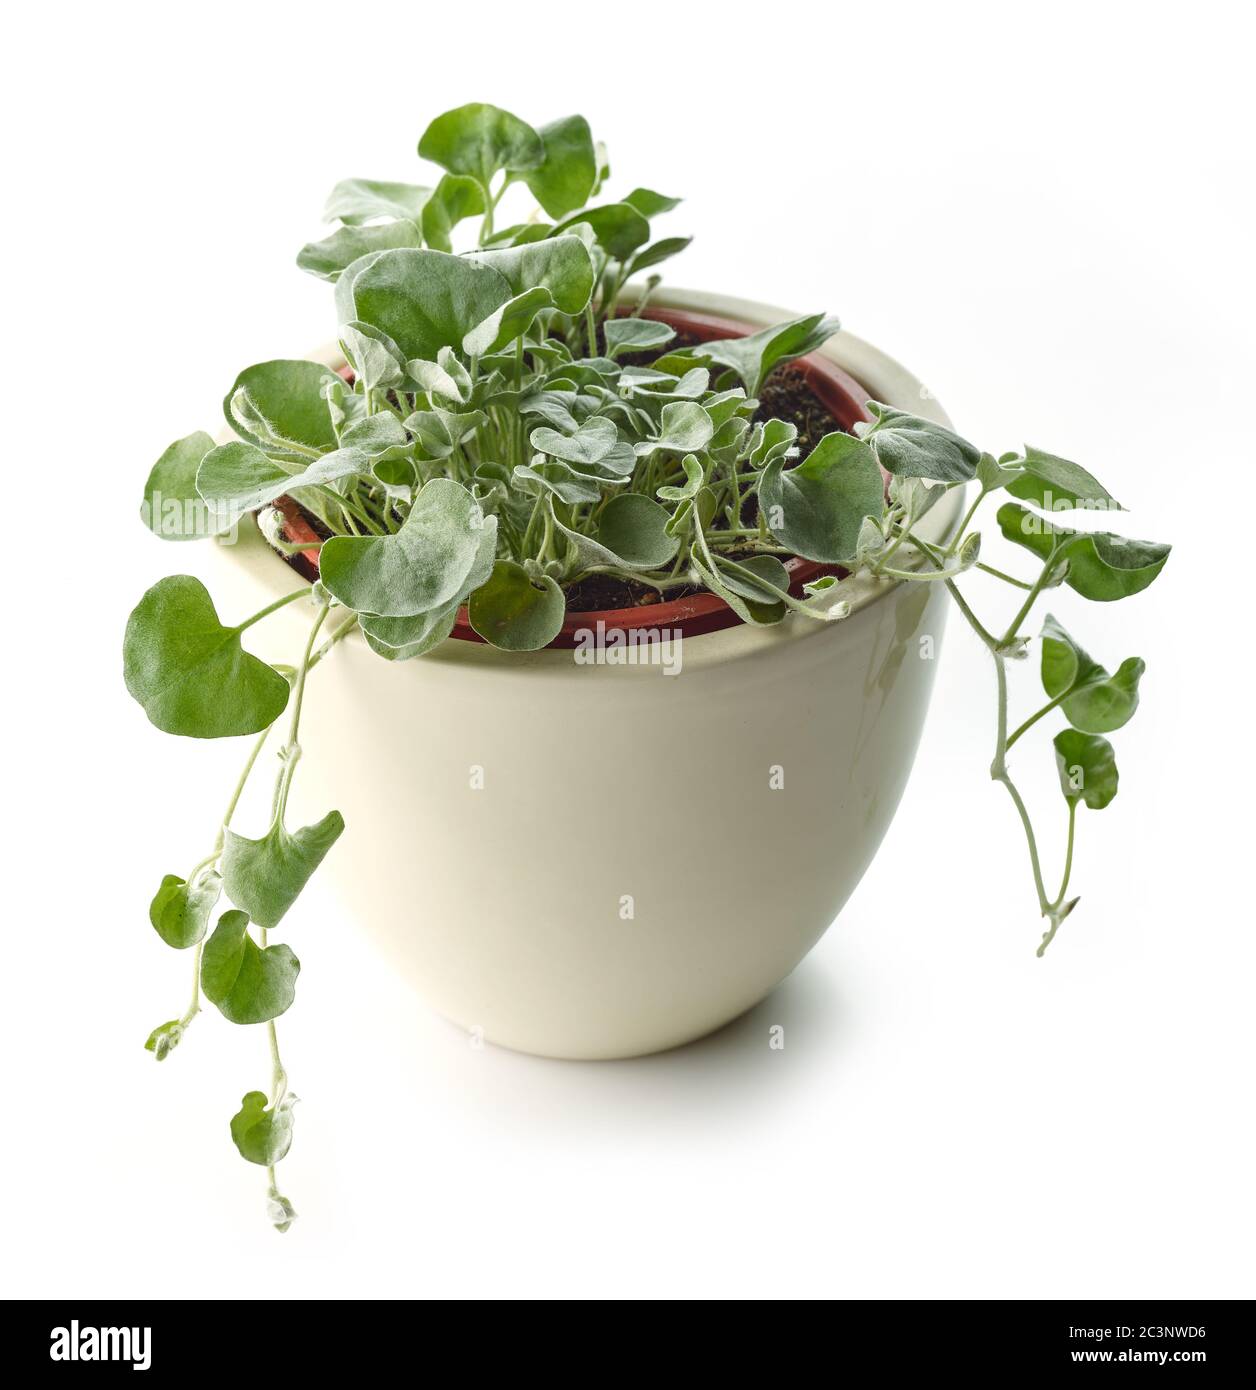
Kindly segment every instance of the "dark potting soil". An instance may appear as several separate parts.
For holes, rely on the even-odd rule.
[[[805,459],[825,435],[842,428],[807,383],[804,371],[792,363],[774,371],[759,393],[759,407],[753,418],[757,422],[777,417],[794,423],[798,431],[799,462]],[[565,589],[568,612],[594,612],[654,605],[664,600],[659,590],[644,584],[603,575],[590,575]],[[316,578],[312,564],[300,555],[286,558],[290,566],[307,578]],[[328,539],[331,533],[320,520],[301,507],[302,516],[321,539]],[[666,597],[670,601],[705,592],[700,587],[669,588]],[[668,351],[694,345],[700,340],[681,331],[668,345]],[[756,498],[748,499],[742,518],[743,524],[753,524],[757,516]],[[626,354],[624,364],[647,365],[658,354]]]

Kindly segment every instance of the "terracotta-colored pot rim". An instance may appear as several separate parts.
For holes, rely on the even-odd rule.
[[[707,592],[681,598],[626,608],[567,613],[561,630],[548,646],[559,650],[576,648],[578,633],[592,631],[650,631],[665,629],[690,637],[738,626],[742,621],[723,599]],[[872,419],[866,408],[868,393],[852,376],[831,360],[816,354],[797,360],[807,385],[827,409],[841,429],[850,431],[855,423]],[[645,317],[663,322],[702,341],[747,335],[755,330],[745,323],[717,315],[666,308],[651,308]],[[321,541],[292,498],[285,496],[276,504],[285,515],[284,531],[296,544],[315,544]],[[845,573],[841,568],[794,557],[784,562],[790,577],[790,592],[798,596],[806,583],[824,575]],[[460,610],[450,637],[483,644],[484,640],[470,625],[465,604]],[[318,549],[310,549],[293,558],[293,567],[312,581],[318,577]]]

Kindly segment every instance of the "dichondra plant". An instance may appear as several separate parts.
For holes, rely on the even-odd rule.
[[[337,230],[300,250],[298,265],[332,284],[345,373],[308,361],[268,361],[244,369],[225,395],[230,443],[197,432],[170,445],[149,474],[142,514],[156,535],[175,542],[223,535],[254,520],[280,553],[297,553],[275,504],[290,498],[321,528],[320,576],[252,615],[222,615],[199,580],[180,574],[154,584],[130,615],[124,642],[125,684],[158,729],[193,738],[253,737],[240,777],[200,858],[161,880],[149,912],[165,944],[192,953],[192,997],[183,1015],[154,1029],[146,1046],[161,1061],[179,1044],[206,1000],[234,1025],[265,1025],[270,1051],[270,1087],[247,1092],[229,1130],[242,1157],[268,1170],[270,1217],[284,1231],[296,1215],[274,1176],[293,1139],[293,1103],[275,1026],[294,999],[301,963],[288,944],[270,941],[345,825],[335,809],[307,827],[290,827],[287,803],[299,762],[302,709],[311,673],[354,628],[382,660],[417,659],[447,639],[463,606],[476,633],[505,652],[541,649],[559,633],[572,585],[600,574],[666,595],[702,586],[747,623],[834,622],[846,614],[843,574],[944,587],[992,658],[998,698],[992,777],[1006,788],[1026,836],[1045,949],[1078,901],[1069,895],[1077,809],[1104,809],[1118,791],[1111,734],[1135,713],[1144,663],[1131,657],[1110,672],[1048,613],[1039,634],[1043,704],[1015,727],[1009,714],[1008,667],[1029,650],[1031,611],[1058,584],[1100,603],[1144,590],[1164,567],[1169,546],[1055,524],[1048,512],[1120,508],[1086,468],[1035,448],[994,457],[933,422],[874,401],[856,433],[830,432],[802,457],[794,422],[763,417],[758,396],[776,369],[824,344],[838,324],[819,313],[727,341],[686,343],[648,313],[659,265],[686,247],[688,237],[654,237],[652,224],[679,201],[640,186],[616,201],[601,197],[608,161],[580,116],[535,128],[499,108],[473,103],[436,118],[420,139],[419,154],[444,170],[431,187],[351,178],[334,187],[326,214]],[[1009,753],[1038,722],[1057,711],[1066,724],[1053,738],[1069,833],[1058,889],[1048,882],[1026,805],[1010,774]],[[308,635],[291,667],[273,667],[248,651],[249,629],[289,603],[309,611]],[[232,824],[244,786],[271,740],[278,744],[270,820],[255,839]],[[998,529],[1035,562],[1024,579],[983,563],[977,514],[993,496]],[[1019,605],[1005,625],[979,620],[958,581],[978,571],[1018,591]],[[945,490],[973,489],[963,521],[946,544],[924,540],[917,527]],[[793,594],[784,560],[798,556],[836,570]],[[532,209],[526,220],[502,225],[506,196]]]

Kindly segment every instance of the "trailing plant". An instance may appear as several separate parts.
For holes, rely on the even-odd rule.
[[[353,629],[385,661],[416,659],[447,639],[463,606],[476,633],[507,652],[541,649],[560,631],[571,586],[598,574],[668,593],[701,586],[725,601],[745,623],[832,622],[846,615],[849,577],[944,586],[992,658],[998,696],[993,778],[1006,787],[1026,835],[1046,947],[1078,900],[1068,897],[1077,809],[1108,806],[1118,785],[1110,734],[1135,713],[1144,663],[1130,657],[1111,674],[1048,614],[1041,632],[1042,707],[1009,729],[1008,666],[1026,653],[1035,601],[1060,583],[1099,603],[1137,594],[1161,572],[1169,547],[1050,523],[1045,512],[1118,505],[1085,468],[1032,448],[994,458],[938,424],[873,401],[857,433],[829,432],[802,458],[793,421],[762,417],[758,396],[776,369],[824,344],[838,323],[817,313],[734,339],[688,344],[647,314],[660,266],[690,239],[654,236],[652,224],[679,201],[641,186],[617,200],[598,200],[609,173],[605,152],[576,115],[536,128],[493,106],[473,104],[436,118],[417,148],[444,172],[428,187],[350,178],[333,189],[326,211],[337,230],[300,250],[298,265],[332,284],[346,373],[309,361],[267,361],[242,370],[224,400],[230,443],[197,432],[170,445],[149,474],[142,514],[157,536],[181,542],[257,524],[278,551],[296,553],[275,503],[292,498],[323,530],[318,578],[253,614],[224,620],[199,580],[180,574],[155,583],[129,617],[124,644],[125,684],[158,729],[193,738],[254,736],[241,774],[206,852],[185,873],[163,878],[150,907],[151,925],[169,946],[193,953],[192,997],[183,1015],[154,1029],[145,1046],[161,1061],[172,1053],[207,1000],[232,1024],[266,1026],[271,1068],[269,1089],[248,1091],[229,1128],[241,1156],[267,1169],[270,1217],[282,1232],[296,1215],[274,1176],[293,1139],[293,1103],[275,1025],[293,1001],[301,963],[288,945],[269,941],[345,827],[338,811],[297,829],[287,819],[308,677]],[[1008,753],[1038,721],[1058,709],[1067,725],[1053,740],[1068,821],[1068,850],[1058,892],[1049,892],[1027,807],[1009,773]],[[290,603],[309,611],[308,635],[291,668],[268,665],[246,648],[250,628]],[[283,728],[268,824],[256,839],[232,826],[243,790],[275,728]],[[1021,580],[981,561],[977,513],[990,497],[1007,497],[995,516],[1001,533],[1037,560],[1037,573]],[[978,569],[1024,594],[1006,627],[978,620],[957,580]],[[947,543],[926,541],[916,528],[946,490],[975,487],[964,519]],[[841,569],[793,593],[784,561],[793,555]],[[525,220],[499,226],[511,190],[536,204]]]

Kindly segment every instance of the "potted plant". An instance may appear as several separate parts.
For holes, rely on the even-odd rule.
[[[158,728],[185,737],[251,739],[241,775],[200,856],[161,881],[149,914],[161,939],[193,957],[192,1002],[146,1042],[165,1059],[204,1005],[269,1035],[270,1087],[248,1092],[229,1127],[240,1154],[268,1170],[271,1219],[283,1231],[295,1216],[274,1175],[292,1140],[293,1108],[275,1022],[294,1000],[300,960],[272,936],[347,827],[330,861],[364,925],[443,1013],[494,1042],[558,1057],[621,1057],[676,1045],[716,1028],[763,998],[799,962],[844,905],[886,833],[915,756],[946,611],[951,605],[991,654],[997,694],[992,778],[1003,784],[1024,827],[1046,948],[1078,900],[1068,895],[1077,808],[1103,809],[1117,792],[1110,734],[1134,714],[1144,663],[1131,657],[1110,673],[1048,614],[1041,625],[1039,707],[1018,723],[1009,712],[1008,667],[1029,652],[1036,601],[1059,583],[1101,603],[1136,594],[1158,576],[1170,548],[1049,520],[1056,510],[1119,508],[1084,467],[1034,448],[994,457],[966,441],[905,369],[820,314],[792,318],[748,301],[660,291],[656,268],[688,244],[651,229],[678,201],[643,187],[606,199],[607,159],[580,116],[535,128],[499,108],[475,103],[436,118],[418,149],[444,171],[431,187],[351,179],[335,187],[326,212],[338,229],[300,251],[299,265],[334,285],[338,344],[311,360],[262,362],[241,372],[224,399],[229,437],[195,433],[170,445],[150,472],[142,511],[151,530],[168,541],[218,537],[214,596],[191,575],[160,579],[132,611],[123,644],[126,686]],[[1007,754],[1041,719],[1057,711],[1066,724],[1053,738],[1070,844],[1058,888],[1048,877]],[[979,570],[1018,591],[1009,622],[978,618],[958,580]],[[993,498],[997,528],[1034,562],[1020,577],[983,562],[977,520]],[[268,817],[240,826],[236,807],[266,755],[275,776]],[[527,199],[527,220],[506,223],[506,199]]]

